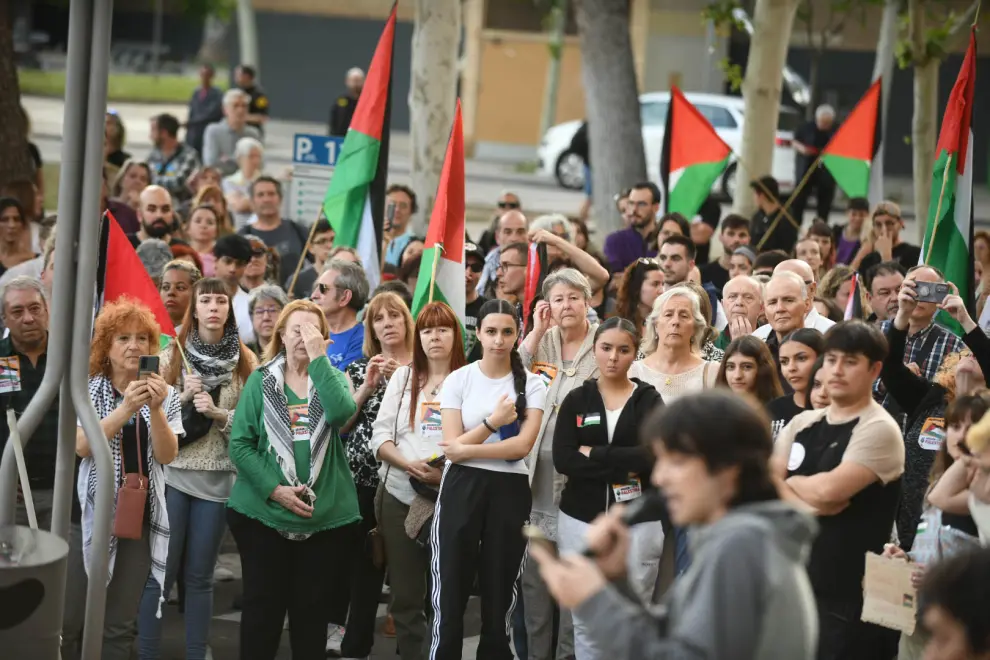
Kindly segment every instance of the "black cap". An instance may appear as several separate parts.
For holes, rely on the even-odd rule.
[[[776,179],[771,176],[764,176],[750,182],[751,189],[766,196],[768,192],[771,194],[773,199],[778,200],[780,199],[780,194],[779,185]]]
[[[485,257],[482,251],[476,244],[469,242],[465,242],[464,246],[465,252],[465,259],[469,256],[475,256],[479,258],[484,263]]]
[[[253,247],[250,241],[244,236],[237,234],[230,234],[232,235],[222,236],[216,241],[213,252],[216,258],[226,257],[246,263],[251,260],[253,253]]]

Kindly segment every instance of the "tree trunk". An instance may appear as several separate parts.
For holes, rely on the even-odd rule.
[[[550,58],[548,66],[547,79],[541,115],[539,139],[543,137],[547,131],[555,122],[559,85],[566,16],[567,0],[555,0],[549,12],[548,17],[550,28],[548,33]]]
[[[757,0],[753,19],[754,27],[742,90],[745,102],[743,135],[737,177],[739,191],[745,191],[749,180],[772,173],[772,161],[780,104],[782,80],[781,73],[784,65],[799,0]],[[733,202],[733,212],[747,216],[751,215],[755,208],[752,196],[747,194],[737,194]]]
[[[34,167],[28,150],[27,129],[21,108],[19,84],[13,45],[13,36],[10,4],[8,0],[0,0],[0,89],[5,90],[0,95],[0,152],[3,156],[0,160],[0,186],[18,179],[35,180],[32,175]]]
[[[939,60],[932,59],[922,64],[914,64],[914,109],[912,123],[913,180],[915,216],[918,221],[919,244],[923,240],[931,195],[932,180],[935,154],[938,102],[938,88]]]
[[[612,199],[621,189],[647,179],[636,75],[629,31],[630,9],[628,0],[576,0],[576,16],[581,45],[582,75],[588,120],[594,214],[599,235],[603,236],[621,227],[621,222]],[[660,153],[652,153],[648,158],[660,160]]]
[[[410,117],[411,165],[412,187],[417,197],[419,213],[415,223],[418,232],[425,235],[435,198],[455,111],[458,74],[458,48],[460,36],[461,9],[459,0],[416,0],[416,10],[412,45],[410,94],[409,99]]]
[[[211,13],[205,17],[201,45],[196,57],[199,61],[216,65],[227,60],[226,40],[230,24],[229,20],[224,20]]]

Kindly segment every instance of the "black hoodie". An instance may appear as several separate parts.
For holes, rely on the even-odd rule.
[[[560,502],[560,511],[575,519],[589,523],[615,501],[612,485],[628,483],[631,473],[639,479],[644,491],[649,487],[654,458],[651,450],[640,443],[638,428],[641,421],[663,402],[659,393],[653,386],[633,378],[636,387],[620,413],[612,439],[609,443],[604,402],[598,388],[598,379],[590,379],[568,394],[561,405],[553,439],[554,466],[559,473],[568,477]],[[591,447],[590,457],[584,456],[579,450],[582,445]]]

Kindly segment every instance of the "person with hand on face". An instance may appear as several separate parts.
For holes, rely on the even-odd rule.
[[[603,249],[605,255],[609,262],[611,272],[615,273],[623,271],[638,258],[648,258],[656,256],[656,233],[658,228],[657,217],[660,207],[661,193],[654,183],[644,182],[632,186],[626,205],[625,218],[629,227],[610,233],[606,238]]]
[[[552,446],[553,466],[566,479],[560,499],[560,514],[551,540],[559,540],[560,552],[578,552],[583,546],[589,525],[612,505],[634,500],[648,491],[653,458],[649,449],[640,445],[637,430],[639,423],[664,403],[654,387],[628,375],[637,352],[638,330],[629,320],[612,317],[599,326],[592,337],[596,376],[584,380],[570,391],[559,405],[559,423],[555,424]],[[631,586],[645,603],[651,601],[657,579],[664,538],[662,522],[657,521],[639,526],[633,535],[634,555],[629,564],[635,568]],[[588,633],[588,621],[574,619],[574,656],[579,660],[593,660],[606,657]],[[527,595],[527,613],[531,603]]]
[[[819,630],[818,658],[822,660],[871,660],[881,656],[887,636],[881,627],[861,621],[866,552],[880,553],[889,538],[900,499],[905,450],[899,426],[872,398],[871,385],[880,372],[887,354],[887,342],[876,327],[855,319],[837,324],[825,334],[824,376],[832,403],[825,409],[799,413],[778,434],[774,451],[780,462],[786,461],[787,479],[781,486],[784,498],[802,502],[815,510],[821,531],[812,548],[808,569],[818,608]]]
[[[193,286],[202,278],[201,272],[192,264],[183,260],[172,260],[165,265],[163,272],[159,289],[160,296],[176,332],[180,331],[191,302]]]
[[[215,265],[215,276],[225,284],[233,306],[239,334],[242,341],[248,346],[255,341],[255,337],[249,307],[249,295],[240,287],[240,281],[248,264],[251,260],[253,251],[250,241],[242,235],[232,234],[218,239],[214,247]]]
[[[528,219],[518,210],[514,209],[506,212],[498,219],[496,226],[495,240],[496,246],[487,255],[485,259],[485,266],[477,286],[478,293],[489,298],[493,298],[497,296],[499,290],[498,283],[498,267],[502,262],[502,251],[518,244],[526,245],[528,238]],[[522,262],[525,263],[525,255]]]
[[[869,215],[869,201],[864,197],[855,197],[848,200],[846,213],[847,225],[834,225],[833,230],[833,242],[835,253],[835,263],[851,265],[861,247],[861,237],[864,225]]]
[[[143,189],[140,195],[140,205],[138,211],[140,226],[136,234],[128,236],[135,248],[142,242],[150,238],[156,238],[164,241],[170,245],[177,240],[173,235],[177,228],[174,212],[173,201],[168,191],[158,185],[150,185]]]
[[[525,458],[535,444],[544,412],[546,388],[540,375],[526,372],[515,346],[518,338],[518,319],[513,306],[503,300],[490,300],[481,309],[478,332],[484,355],[481,360],[456,370],[445,378],[440,395],[443,441],[441,445],[448,462],[440,488],[432,529],[432,602],[434,608],[430,657],[439,660],[461,658],[464,634],[464,613],[476,575],[479,576],[482,623],[480,647],[493,657],[510,658],[507,624],[515,601],[515,586],[524,558],[526,542],[520,531],[531,512],[532,498]]]
[[[595,553],[592,560],[574,552],[558,558],[539,543],[530,544],[530,551],[556,600],[586,626],[586,633],[605,658],[712,658],[742,660],[812,660],[815,656],[815,609],[804,564],[817,527],[811,517],[780,501],[770,467],[772,444],[765,416],[744,400],[720,390],[684,398],[655,410],[643,423],[644,438],[658,458],[653,464],[651,482],[663,493],[672,523],[679,527],[690,527],[695,560],[665,597],[659,618],[631,596],[633,556],[629,553],[639,527],[629,528],[622,521],[624,507],[615,505],[591,524],[581,545]]]
[[[752,333],[759,325],[759,319],[763,311],[763,285],[750,276],[742,275],[731,278],[723,289],[722,305],[728,321],[726,328],[721,332],[715,342],[716,347],[723,350],[735,339]]]
[[[722,221],[719,239],[723,247],[723,253],[717,260],[704,265],[700,269],[702,283],[712,283],[720,296],[723,288],[732,276],[730,272],[732,256],[738,248],[749,245],[750,238],[749,227],[749,221],[739,215],[729,214]]]
[[[903,241],[899,235],[904,228],[900,207],[892,201],[884,201],[877,205],[872,214],[872,228],[868,236],[863,242],[850,265],[861,273],[866,273],[871,267],[884,261],[896,261],[908,270],[919,263],[922,248]]]
[[[240,645],[242,657],[275,658],[288,614],[292,657],[325,658],[326,631],[331,617],[329,594],[347,590],[340,567],[348,565],[350,549],[363,540],[358,530],[361,517],[354,483],[339,433],[340,427],[357,411],[345,375],[327,360],[328,330],[323,311],[312,301],[296,300],[283,309],[260,366],[251,375],[242,391],[229,442],[231,459],[238,473],[228,502],[227,519],[241,556],[244,588]]]
[[[149,577],[162,589],[168,560],[170,522],[166,505],[164,466],[172,462],[178,454],[178,438],[184,434],[179,395],[158,373],[139,373],[140,357],[158,354],[159,328],[151,311],[144,305],[126,298],[104,305],[96,319],[90,359],[88,390],[112,457],[114,502],[119,503],[125,475],[141,475],[142,483],[147,483],[147,497],[141,518],[141,532],[137,538],[110,537],[109,575],[91,575],[97,480],[97,468],[87,436],[80,424],[76,438],[76,453],[81,459],[77,487],[80,496],[81,525],[71,525],[66,608],[63,630],[63,649],[71,649],[82,640],[86,583],[88,579],[107,580],[107,606],[103,632],[103,659],[129,660],[134,640],[134,619]],[[67,657],[76,655],[70,650]]]
[[[413,238],[415,234],[410,223],[411,218],[418,210],[417,200],[414,191],[407,186],[399,184],[391,184],[386,191],[385,232],[385,264],[398,268],[401,264],[401,258],[406,247]]]
[[[256,338],[256,343],[247,346],[260,358],[273,337],[276,321],[289,300],[281,288],[270,284],[265,284],[252,291],[249,295],[249,311],[252,321],[252,325]]]
[[[314,286],[311,299],[322,309],[328,324],[331,342],[328,349],[328,355],[332,365],[341,370],[362,357],[365,334],[365,329],[362,323],[358,321],[357,315],[364,307],[369,295],[369,285],[363,268],[360,264],[340,258],[331,258]]]
[[[406,532],[406,521],[412,507],[424,505],[424,496],[418,493],[422,486],[435,490],[439,488],[443,471],[442,450],[438,444],[442,437],[439,394],[447,375],[465,365],[460,324],[452,309],[442,302],[433,302],[423,307],[417,319],[412,363],[397,369],[389,381],[373,426],[369,449],[382,464],[378,471],[385,488],[376,518],[385,543],[390,570],[391,614],[395,621],[397,653],[402,660],[421,660],[423,656],[427,618],[424,610],[429,574],[429,549],[417,541],[429,532],[429,520],[419,531],[420,536],[414,539]]]
[[[888,321],[893,319],[898,309],[898,294],[905,277],[906,271],[899,263],[891,261],[879,264],[871,268],[867,273],[866,280],[868,284],[867,289],[867,299],[874,313],[875,321]]]
[[[177,457],[165,468],[165,501],[170,527],[169,548],[164,588],[149,576],[138,614],[139,654],[143,659],[160,657],[162,619],[156,615],[160,598],[169,592],[181,569],[185,588],[184,610],[186,658],[205,658],[213,612],[213,576],[225,527],[225,506],[235,479],[234,466],[228,455],[228,441],[236,406],[242,389],[257,364],[257,359],[239,340],[233,309],[224,283],[217,278],[204,278],[195,283],[192,293],[193,304],[189,307],[175,342],[162,356],[160,368],[166,383],[179,389],[185,429]]]
[[[695,266],[695,246],[690,239],[677,235],[672,235],[661,244],[657,260],[664,273],[664,289],[669,290],[676,285],[688,280],[690,273]]]
[[[910,549],[922,511],[923,500],[928,486],[928,476],[936,454],[945,437],[945,409],[954,399],[975,393],[987,386],[987,376],[990,372],[990,341],[969,315],[961,298],[954,293],[948,296],[936,307],[946,311],[964,330],[963,346],[943,359],[941,368],[930,378],[911,369],[902,358],[906,344],[908,328],[917,305],[917,281],[911,278],[904,280],[898,297],[898,310],[887,332],[890,351],[879,377],[889,397],[906,416],[904,440],[905,452],[904,490],[897,517],[898,536],[904,549]]]
[[[733,340],[725,351],[715,384],[728,388],[737,394],[749,396],[759,403],[765,406],[783,394],[775,363],[765,343],[750,335],[746,335]]]

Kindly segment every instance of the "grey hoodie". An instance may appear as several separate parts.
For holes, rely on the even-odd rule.
[[[738,506],[713,525],[691,529],[690,540],[693,560],[690,569],[674,583],[657,617],[610,585],[579,606],[575,613],[588,624],[589,634],[602,649],[602,656],[615,659],[808,660],[815,659],[818,634],[817,610],[805,566],[817,525],[813,518],[778,500]]]

